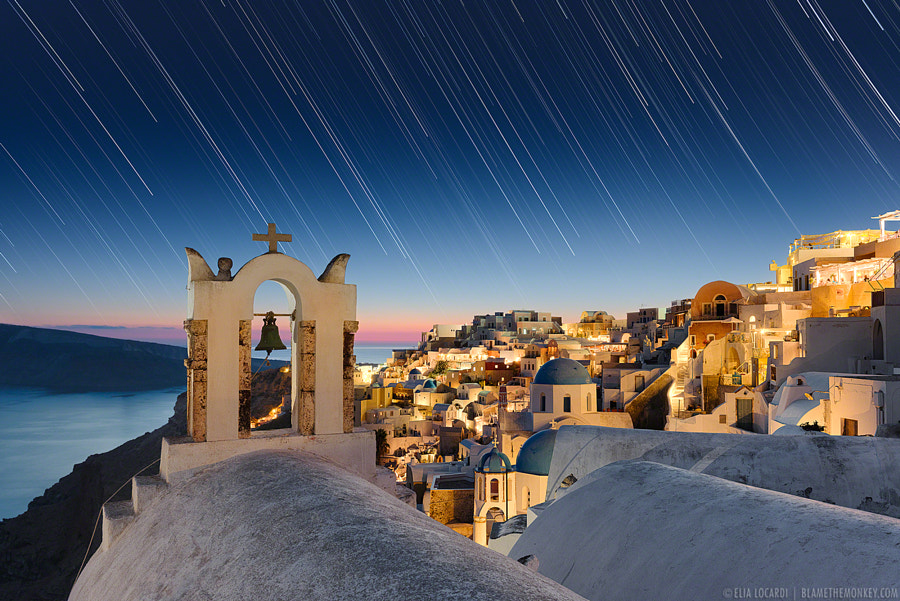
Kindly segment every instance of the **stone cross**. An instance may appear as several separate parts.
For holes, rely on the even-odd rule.
[[[276,227],[274,223],[268,223],[268,227],[267,234],[253,234],[252,237],[253,241],[261,241],[268,242],[269,248],[268,253],[278,253],[277,242],[291,242],[293,237],[289,234],[276,234]]]

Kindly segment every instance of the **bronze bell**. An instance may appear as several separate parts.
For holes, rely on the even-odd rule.
[[[274,350],[283,350],[287,348],[280,339],[278,328],[275,324],[275,319],[274,312],[269,311],[264,318],[264,324],[261,331],[261,337],[259,343],[254,350],[267,352],[267,356]]]

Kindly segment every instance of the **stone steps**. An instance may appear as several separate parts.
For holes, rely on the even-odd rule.
[[[132,480],[132,500],[109,502],[104,504],[102,510],[102,540],[99,550],[107,551],[118,537],[134,520],[141,511],[149,506],[167,487],[166,482],[158,476],[134,476]]]

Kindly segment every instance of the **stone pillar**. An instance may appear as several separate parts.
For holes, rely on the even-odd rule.
[[[359,322],[346,320],[343,326],[344,337],[343,342],[343,432],[348,433],[353,432],[354,424],[354,371],[356,358],[354,354],[354,342],[355,334],[358,330]]]
[[[184,328],[187,334],[187,342],[188,358],[184,361],[187,373],[187,425],[188,433],[196,443],[206,441],[207,425],[207,352],[208,320],[184,320]]]
[[[474,516],[473,521],[473,536],[472,534],[473,541],[483,546],[487,546],[486,516]]]
[[[252,375],[251,352],[251,320],[240,320],[238,337],[239,345],[239,372],[238,399],[239,403],[238,412],[238,438],[250,438],[251,416],[251,385]]]
[[[297,393],[297,408],[298,414],[297,421],[299,433],[303,435],[311,435],[315,433],[315,416],[316,364],[316,329],[315,320],[303,320],[298,322],[299,332],[298,336],[299,350],[299,389]]]

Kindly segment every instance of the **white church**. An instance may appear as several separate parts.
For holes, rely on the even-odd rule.
[[[592,425],[625,428],[632,428],[631,418],[628,413],[603,411],[598,386],[592,380],[587,368],[577,361],[567,358],[556,358],[545,363],[537,372],[531,386],[530,399],[530,406],[533,422],[532,431],[537,431],[547,428],[556,428],[562,425]]]

